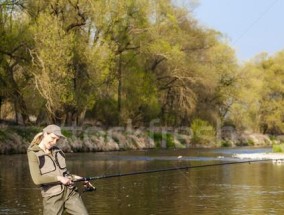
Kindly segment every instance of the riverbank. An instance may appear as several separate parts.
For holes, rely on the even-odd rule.
[[[92,127],[63,127],[62,132],[68,138],[59,142],[59,146],[63,149],[64,152],[91,152],[106,151],[129,150],[137,150],[161,148],[186,148],[197,147],[208,148],[217,147],[256,146],[271,146],[272,142],[268,136],[259,134],[243,134],[238,136],[237,139],[235,134],[233,141],[230,142],[229,138],[213,141],[203,144],[198,144],[192,141],[191,134],[188,130],[165,128],[164,127],[148,129],[144,128],[137,129],[117,127],[107,129],[103,129],[100,127],[90,126]],[[0,154],[12,154],[25,153],[30,143],[35,135],[43,129],[40,127],[26,126],[14,126],[0,125]],[[206,136],[202,138],[206,140]]]
[[[73,128],[63,127],[62,132],[67,138],[67,139],[59,141],[58,145],[62,148],[64,152],[91,152],[106,151],[129,150],[136,150],[160,148],[183,148],[190,147],[190,136],[167,131],[162,129],[156,129],[151,131],[144,129],[135,130],[129,129],[124,129],[119,127],[108,129],[104,129],[97,127],[89,127],[85,128],[79,127]],[[2,125],[0,129],[0,154],[12,154],[25,153],[30,143],[35,135],[43,130],[39,127],[7,126]]]

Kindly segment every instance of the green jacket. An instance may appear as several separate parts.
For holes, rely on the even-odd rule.
[[[50,154],[46,154],[37,144],[32,143],[28,148],[27,153],[29,165],[30,172],[33,182],[37,185],[41,185],[42,195],[43,197],[56,195],[62,192],[65,186],[61,184],[56,184],[48,185],[49,183],[58,182],[57,176],[64,176],[68,175],[66,166],[65,157],[64,153],[59,148],[55,147],[49,150],[52,152]]]

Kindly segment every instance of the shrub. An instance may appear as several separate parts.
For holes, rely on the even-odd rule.
[[[274,144],[272,147],[272,151],[276,153],[277,152],[284,152],[284,143],[280,144]]]
[[[218,143],[221,147],[232,147],[232,142],[231,142],[228,140],[223,140]]]
[[[155,143],[156,147],[161,148],[175,148],[175,144],[173,135],[167,132],[163,133],[164,132],[155,132],[150,135],[149,133],[149,137],[153,139]]]
[[[193,144],[211,145],[215,145],[216,143],[216,138],[215,134],[216,134],[214,127],[207,122],[200,119],[194,119],[191,125],[192,136],[192,140]]]

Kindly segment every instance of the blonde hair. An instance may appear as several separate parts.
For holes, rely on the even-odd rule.
[[[36,134],[31,143],[34,144],[38,145],[41,141],[43,137],[43,132],[39,132],[41,133]]]

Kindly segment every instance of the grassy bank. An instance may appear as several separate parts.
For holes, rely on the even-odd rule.
[[[62,132],[67,138],[66,140],[62,140],[57,144],[66,152],[89,152],[104,151],[127,150],[135,150],[159,148],[184,148],[188,146],[190,141],[189,136],[170,133],[163,131],[159,131],[151,132],[147,130],[139,130],[129,131],[121,129],[114,129],[104,130],[100,128],[93,127],[91,128],[62,128]],[[42,130],[42,128],[36,127],[5,126],[4,126],[2,126],[0,130],[0,154],[8,154],[25,153],[31,141],[36,134]]]
[[[40,128],[32,127],[27,127],[23,128],[16,126],[12,126],[14,127],[1,127],[0,132],[0,154],[10,154],[21,153],[25,153],[29,144],[29,142],[33,139],[34,135],[40,131],[41,130]]]
[[[214,135],[200,132],[192,132],[193,136],[190,136],[190,132],[186,133],[184,130],[180,133],[176,131],[179,129],[157,128],[151,130],[147,129],[140,129],[134,130],[121,127],[116,127],[108,129],[103,129],[99,127],[79,127],[73,128],[69,127],[65,127],[61,130],[67,138],[66,140],[62,140],[57,144],[66,152],[90,152],[105,151],[128,150],[135,150],[159,148],[177,148],[200,147],[221,147],[252,146],[272,146],[272,143],[278,143],[273,145],[274,151],[284,151],[282,146],[278,145],[283,141],[271,141],[267,135],[259,134],[241,134],[233,136],[235,138],[217,140]],[[43,129],[39,127],[7,126],[0,126],[0,154],[8,154],[25,153],[30,143],[35,135]]]

